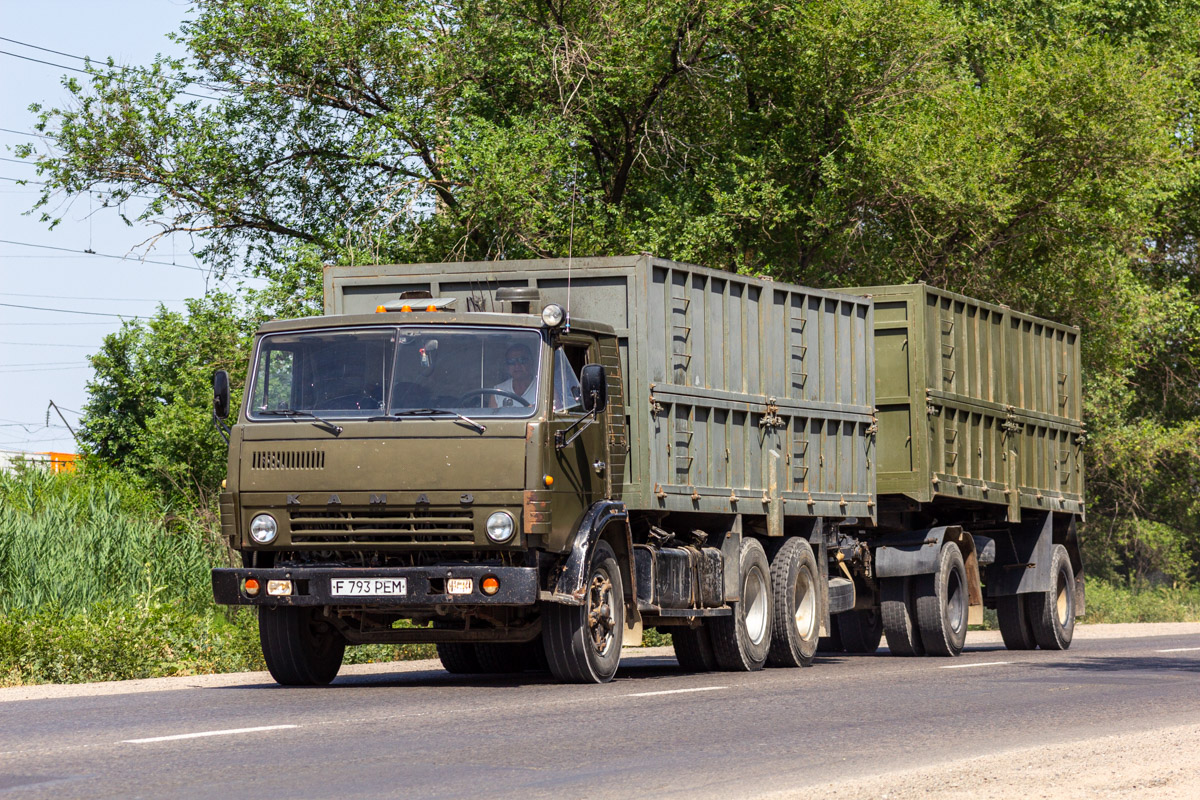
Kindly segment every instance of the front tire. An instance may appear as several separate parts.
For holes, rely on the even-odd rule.
[[[1075,581],[1073,569],[1066,548],[1059,543],[1053,547],[1051,562],[1052,586],[1046,591],[1027,595],[1029,619],[1034,639],[1043,650],[1067,650],[1071,644],[1075,622]]]
[[[817,649],[821,622],[823,614],[818,568],[811,547],[803,538],[793,537],[787,540],[775,555],[770,567],[773,607],[771,640],[768,662],[775,667],[806,667],[811,665]]]
[[[733,615],[711,618],[711,640],[718,665],[725,671],[755,671],[764,667],[770,651],[772,629],[773,607],[769,564],[763,546],[755,539],[743,537],[739,550],[739,567],[740,600],[733,602]]]
[[[543,624],[544,647],[551,673],[561,682],[580,683],[605,683],[613,678],[619,665],[624,628],[624,597],[622,580],[614,552],[607,542],[599,539],[594,547],[590,561],[583,605],[577,606],[551,604],[545,608]]]
[[[285,686],[312,686],[329,684],[337,675],[343,660],[346,642],[343,636],[326,621],[317,616],[317,609],[310,607],[276,607],[260,606],[258,614],[260,641],[269,672],[278,683]]]

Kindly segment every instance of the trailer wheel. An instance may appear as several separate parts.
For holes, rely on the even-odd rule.
[[[479,674],[484,671],[478,660],[474,645],[470,643],[454,642],[444,642],[436,644],[437,655],[444,669],[451,674]]]
[[[702,623],[697,627],[676,627],[672,629],[672,643],[677,661],[684,671],[697,673],[715,671],[718,667],[708,628]]]
[[[1027,595],[1029,619],[1034,639],[1041,648],[1049,650],[1066,650],[1071,644],[1075,622],[1075,579],[1069,556],[1064,546],[1060,544],[1054,546],[1051,559],[1052,586],[1049,590]]]
[[[773,607],[771,643],[767,662],[776,667],[810,667],[817,648],[821,621],[823,614],[818,570],[811,546],[807,541],[798,537],[790,537],[777,551],[770,567]]]
[[[551,604],[545,608],[543,623],[544,648],[551,672],[558,681],[576,683],[603,683],[612,680],[619,665],[624,628],[624,596],[621,576],[614,552],[607,542],[598,539],[591,556],[583,604],[579,606]]]
[[[884,631],[879,608],[870,609],[847,611],[837,615],[833,619],[845,652],[859,654],[874,654],[878,648]]]
[[[881,614],[883,630],[891,654],[901,656],[917,656],[924,655],[924,647],[916,621],[912,577],[905,576],[883,579],[881,583]]]
[[[346,643],[345,638],[327,622],[317,617],[317,609],[310,607],[276,607],[260,606],[258,615],[260,642],[269,672],[279,684],[287,686],[303,686],[326,685],[336,677],[343,660]]]
[[[757,540],[747,537],[742,540],[739,551],[739,565],[740,600],[733,602],[733,615],[712,618],[710,632],[717,663],[725,671],[754,671],[764,668],[770,649],[772,629],[772,599],[769,564],[763,547]]]
[[[926,655],[955,656],[960,655],[966,640],[968,622],[968,603],[966,570],[961,552],[956,544],[947,541],[940,549],[937,572],[915,577],[915,590],[917,619]]]
[[[996,608],[999,625],[1003,641],[1008,650],[1034,650],[1037,645],[1029,619],[1027,599],[1028,595],[1017,595],[996,597]]]

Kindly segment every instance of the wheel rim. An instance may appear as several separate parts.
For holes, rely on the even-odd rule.
[[[1066,577],[1061,571],[1058,576],[1056,605],[1058,621],[1060,625],[1065,627],[1068,623],[1071,603],[1066,580]]]
[[[800,570],[796,582],[796,593],[797,603],[794,615],[796,630],[802,640],[808,640],[813,634],[816,623],[816,593],[813,585],[806,570]]]
[[[957,631],[961,629],[964,624],[966,616],[966,597],[960,574],[957,570],[951,570],[947,583],[947,619],[952,630]]]
[[[598,570],[593,574],[589,590],[586,610],[590,642],[597,654],[601,656],[607,655],[614,645],[616,634],[616,625],[612,581],[605,570]]]
[[[768,622],[767,615],[767,589],[765,580],[760,570],[755,568],[748,573],[744,588],[742,604],[745,610],[744,619],[747,634],[751,642],[757,645],[763,641],[766,635]]]

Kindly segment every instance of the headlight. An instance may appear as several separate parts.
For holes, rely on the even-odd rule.
[[[542,311],[541,317],[544,324],[550,327],[556,327],[562,324],[565,319],[565,312],[563,308],[556,304],[548,304]]]
[[[488,538],[497,543],[501,543],[510,539],[515,534],[515,526],[513,518],[510,514],[504,511],[497,511],[489,516],[486,523],[486,530]]]
[[[258,544],[269,544],[275,540],[278,532],[276,520],[270,514],[260,514],[252,519],[250,526],[250,536]]]

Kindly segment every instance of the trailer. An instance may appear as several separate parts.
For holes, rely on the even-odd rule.
[[[244,566],[213,571],[217,601],[257,606],[267,666],[282,684],[324,683],[335,675],[347,643],[434,641],[444,665],[453,672],[507,671],[545,664],[562,681],[600,682],[615,675],[622,642],[648,626],[668,630],[684,668],[742,670],[811,664],[819,644],[859,652],[875,650],[884,634],[893,654],[958,654],[970,618],[995,605],[1009,647],[1066,647],[1084,596],[1074,522],[1083,515],[1078,384],[1078,331],[922,286],[823,291],[645,256],[326,268],[324,317],[267,323],[258,333],[242,412],[232,430],[222,525]],[[227,378],[215,383],[218,418],[229,412]]]

